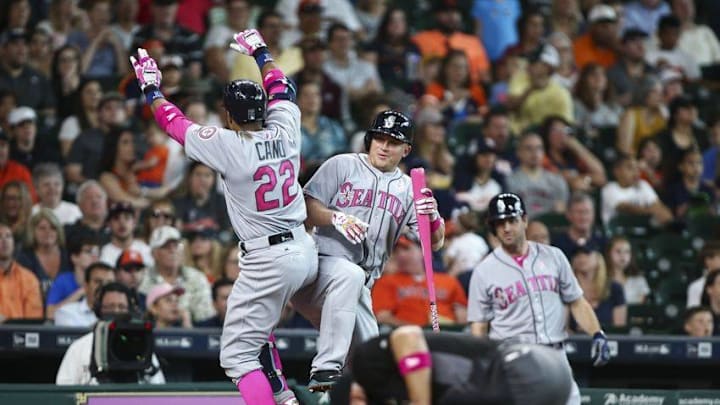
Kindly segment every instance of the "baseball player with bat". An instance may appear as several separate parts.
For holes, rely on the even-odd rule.
[[[468,318],[473,336],[488,336],[493,339],[544,345],[564,352],[564,341],[567,337],[565,305],[569,306],[570,311],[584,331],[593,337],[591,355],[594,366],[606,365],[610,358],[608,343],[592,307],[585,299],[582,291],[563,252],[555,247],[526,240],[527,212],[523,201],[517,194],[503,193],[493,197],[489,204],[487,223],[490,230],[500,241],[500,246],[493,250],[473,271],[470,282],[468,305]],[[567,404],[581,404],[578,386],[574,382]],[[566,367],[571,367],[564,356]]]
[[[335,156],[324,162],[305,186],[304,191],[308,212],[307,224],[317,228],[316,237],[320,256],[317,282],[301,291],[291,300],[296,309],[319,329],[317,344],[318,354],[313,358],[308,388],[313,391],[328,390],[340,376],[353,338],[361,342],[378,335],[378,325],[372,310],[370,288],[379,276],[390,252],[405,225],[417,233],[419,217],[428,217],[432,247],[436,250],[441,248],[444,240],[444,223],[437,210],[437,203],[429,189],[423,188],[419,197],[414,201],[411,179],[398,168],[399,161],[408,155],[412,146],[412,123],[407,117],[397,111],[384,111],[377,115],[365,136],[366,154],[343,154]]]
[[[298,180],[300,165],[300,112],[295,103],[295,89],[275,64],[261,35],[254,29],[235,34],[232,48],[255,59],[263,76],[263,86],[248,80],[235,80],[225,87],[223,98],[227,128],[199,125],[190,121],[176,106],[166,100],[160,90],[161,74],[155,61],[142,49],[131,59],[138,81],[160,127],[184,147],[189,158],[202,162],[221,174],[231,223],[240,241],[242,271],[234,285],[227,304],[227,312],[221,339],[220,362],[226,373],[233,381],[247,404],[297,403],[279,371],[272,373],[270,380],[262,370],[261,363],[272,368],[279,368],[277,350],[266,344],[281,315],[281,311],[294,293],[315,280],[317,273],[317,250],[311,236],[305,232],[306,206]]]

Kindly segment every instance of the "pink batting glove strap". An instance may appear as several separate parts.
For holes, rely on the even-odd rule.
[[[443,223],[444,225],[444,221],[442,217],[438,216],[437,218],[430,223],[430,229],[431,233],[433,233],[437,231],[441,226]]]
[[[403,377],[410,373],[421,369],[428,368],[432,366],[432,361],[431,356],[429,352],[415,352],[400,359],[398,363],[398,368],[400,373]]]
[[[177,106],[169,102],[166,102],[156,109],[154,113],[155,119],[162,130],[166,132],[169,136],[180,144],[184,146],[185,142],[185,135],[189,127],[193,124],[182,112]]]

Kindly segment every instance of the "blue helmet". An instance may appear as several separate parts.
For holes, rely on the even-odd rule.
[[[223,103],[225,108],[236,123],[241,124],[249,123],[259,121],[264,121],[266,117],[267,99],[266,93],[258,83],[250,80],[241,79],[232,81],[225,87],[223,95]]]

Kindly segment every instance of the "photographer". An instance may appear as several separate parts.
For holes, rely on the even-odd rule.
[[[95,385],[100,383],[97,377],[93,372],[93,359],[98,357],[92,348],[99,346],[95,339],[96,329],[81,337],[72,343],[66,352],[57,373],[56,380],[56,385]],[[128,318],[130,314],[137,313],[137,304],[133,294],[128,288],[116,281],[103,286],[98,292],[96,303],[94,310],[99,320]],[[138,383],[165,384],[165,379],[156,356],[152,354],[152,367],[148,370],[143,371],[144,375],[138,377]],[[111,376],[105,376],[108,382],[127,382],[124,377],[121,381],[117,381]],[[112,348],[108,348],[108,352],[112,351]]]

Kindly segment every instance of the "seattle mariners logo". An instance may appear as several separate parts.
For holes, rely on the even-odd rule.
[[[388,129],[393,128],[394,125],[396,120],[396,116],[392,115],[390,115],[386,117],[383,122],[383,127]]]

